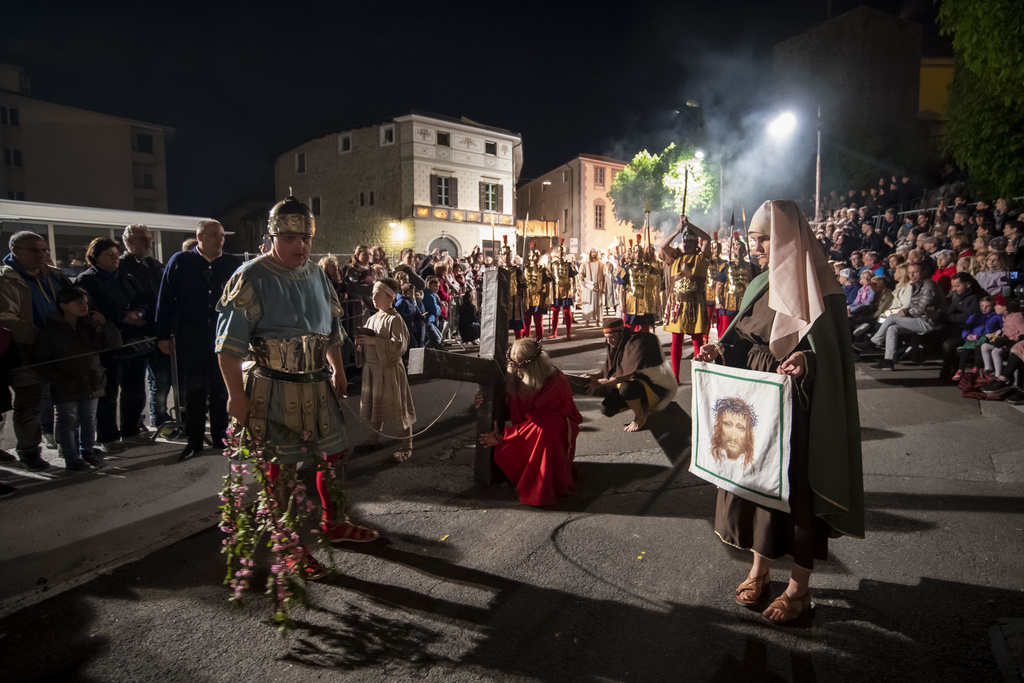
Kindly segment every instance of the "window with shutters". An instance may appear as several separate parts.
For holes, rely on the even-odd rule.
[[[16,168],[22,168],[22,154],[21,150],[8,148],[4,148],[4,164],[9,167]]]
[[[431,175],[431,196],[432,204],[437,206],[452,207],[458,207],[458,191],[457,178],[449,176]]]
[[[306,157],[305,153],[296,153],[295,158],[295,168],[297,173],[305,173],[306,169]]]
[[[19,109],[12,107],[0,107],[0,124],[15,127],[20,125]]]
[[[605,230],[604,219],[604,213],[605,207],[600,204],[595,205],[594,227],[598,230]]]
[[[503,188],[501,184],[489,182],[480,182],[480,208],[482,211],[503,212]]]
[[[595,186],[600,187],[604,187],[605,183],[605,167],[595,167]]]

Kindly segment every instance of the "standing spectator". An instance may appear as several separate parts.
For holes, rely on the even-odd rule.
[[[142,285],[130,274],[120,271],[119,248],[110,238],[96,238],[90,243],[85,257],[90,266],[78,276],[75,283],[88,293],[90,306],[116,325],[124,343],[123,349],[104,355],[102,361],[106,371],[106,389],[97,407],[97,439],[107,454],[123,452],[127,446],[149,443],[148,437],[140,433],[142,412],[146,402],[146,355],[151,349],[147,343],[145,331],[153,316],[153,309],[149,306]],[[120,424],[118,428],[118,407]]]
[[[407,280],[403,283],[400,279],[395,279],[399,282],[402,291],[396,299],[395,308],[405,323],[410,335],[409,348],[416,348],[423,347],[425,342],[426,324],[425,317],[417,305],[414,286]],[[400,270],[395,275],[405,275]],[[408,361],[408,350],[404,358]]]
[[[374,245],[370,251],[370,265],[374,270],[377,278],[384,277],[390,277],[391,273],[391,265],[386,256],[384,248],[379,245]]]
[[[56,302],[61,312],[60,316],[52,318],[39,334],[35,350],[35,361],[42,364],[38,370],[50,385],[52,400],[56,407],[55,433],[68,470],[75,472],[89,471],[102,463],[102,456],[94,452],[98,398],[104,394],[106,374],[100,360],[99,351],[120,347],[121,337],[115,325],[98,312],[89,312],[87,292],[79,287],[67,287],[56,294]]]
[[[173,353],[182,367],[185,380],[185,397],[187,445],[179,456],[179,460],[189,460],[203,450],[207,410],[209,405],[210,431],[215,451],[220,449],[228,424],[227,400],[228,394],[215,351],[216,328],[218,317],[217,305],[223,294],[226,283],[241,264],[239,257],[223,252],[225,234],[223,226],[215,220],[199,221],[196,233],[198,244],[193,250],[176,253],[168,263],[160,286],[156,322],[156,333],[160,351],[168,356]]]
[[[163,263],[152,257],[154,240],[152,233],[147,226],[140,224],[130,224],[124,229],[123,238],[126,250],[121,256],[120,271],[132,275],[143,288],[148,309],[154,312],[164,267]],[[149,416],[151,425],[156,427],[170,419],[167,408],[167,400],[171,382],[171,370],[169,357],[155,349],[146,356],[148,375],[149,403]],[[144,331],[148,336],[155,331],[150,323]]]
[[[400,253],[400,262],[395,266],[394,273],[403,272],[407,274],[408,280],[414,287],[416,291],[422,292],[426,288],[425,280],[417,273],[417,257],[414,251],[409,248],[405,248]]]
[[[13,235],[9,240],[10,253],[3,258],[3,266],[0,270],[0,325],[9,329],[25,365],[33,358],[32,346],[36,341],[38,332],[50,318],[57,314],[56,293],[72,283],[58,268],[50,266],[50,249],[45,239],[35,232],[22,231]],[[11,385],[14,391],[13,406],[13,426],[16,439],[16,452],[23,465],[31,471],[44,471],[50,467],[41,455],[42,431],[40,420],[40,404],[43,393],[43,382],[31,368],[19,368],[12,373]]]
[[[444,318],[438,293],[440,288],[439,280],[434,276],[429,276],[426,281],[427,288],[424,292],[423,304],[426,315],[425,344],[426,348],[440,348],[442,344],[442,339],[440,328],[443,323]]]
[[[360,325],[373,313],[372,292],[375,275],[370,263],[370,249],[365,245],[357,245],[352,255],[350,263],[343,269],[342,276],[348,289],[350,299],[361,301],[363,309],[358,319]]]

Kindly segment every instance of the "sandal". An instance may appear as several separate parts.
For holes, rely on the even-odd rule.
[[[324,523],[321,528],[327,536],[331,543],[353,542],[358,543],[367,543],[375,541],[379,538],[379,533],[374,529],[364,526],[357,525],[347,519],[338,525]]]
[[[771,619],[762,613],[762,618],[769,623],[781,626],[791,626],[803,621],[804,617],[809,617],[813,608],[810,591],[798,598],[791,597],[784,593],[774,600],[765,611],[773,608],[783,612],[783,619]]]
[[[766,587],[770,582],[769,569],[762,576],[754,578],[748,575],[746,580],[737,587],[735,593],[735,602],[740,605],[748,607],[756,605],[762,598],[762,593]],[[750,598],[744,599],[743,594],[751,594]]]
[[[400,463],[407,461],[412,455],[412,449],[399,449],[392,454],[393,459],[397,462]]]

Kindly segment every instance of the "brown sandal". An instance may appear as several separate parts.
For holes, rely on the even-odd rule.
[[[810,615],[813,605],[811,599],[810,590],[798,598],[789,596],[784,593],[774,600],[765,611],[774,608],[783,613],[783,619],[771,619],[762,613],[762,618],[769,623],[782,626],[794,625],[805,617]]]
[[[737,604],[748,607],[755,605],[761,600],[763,590],[770,582],[769,569],[762,576],[754,578],[748,575],[746,580],[737,587],[735,593],[735,600]],[[743,599],[742,595],[749,592],[753,596],[748,599]]]

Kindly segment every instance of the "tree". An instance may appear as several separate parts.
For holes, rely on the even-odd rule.
[[[969,169],[972,184],[978,192],[1005,195],[1024,189],[1024,91],[1020,88],[1024,80],[1024,18],[1014,0],[991,0],[981,3],[970,0],[942,0],[939,17],[942,33],[952,36],[956,59],[956,69],[947,104],[948,124],[944,149],[959,164]]]
[[[616,176],[608,193],[613,202],[613,212],[618,221],[631,222],[638,231],[644,224],[646,202],[650,203],[652,226],[664,221],[674,221],[682,207],[685,179],[685,169],[689,170],[689,182],[687,190],[687,211],[708,206],[714,201],[714,190],[703,161],[695,158],[693,146],[677,147],[672,143],[659,154],[652,154],[644,150],[635,155],[627,167]]]

